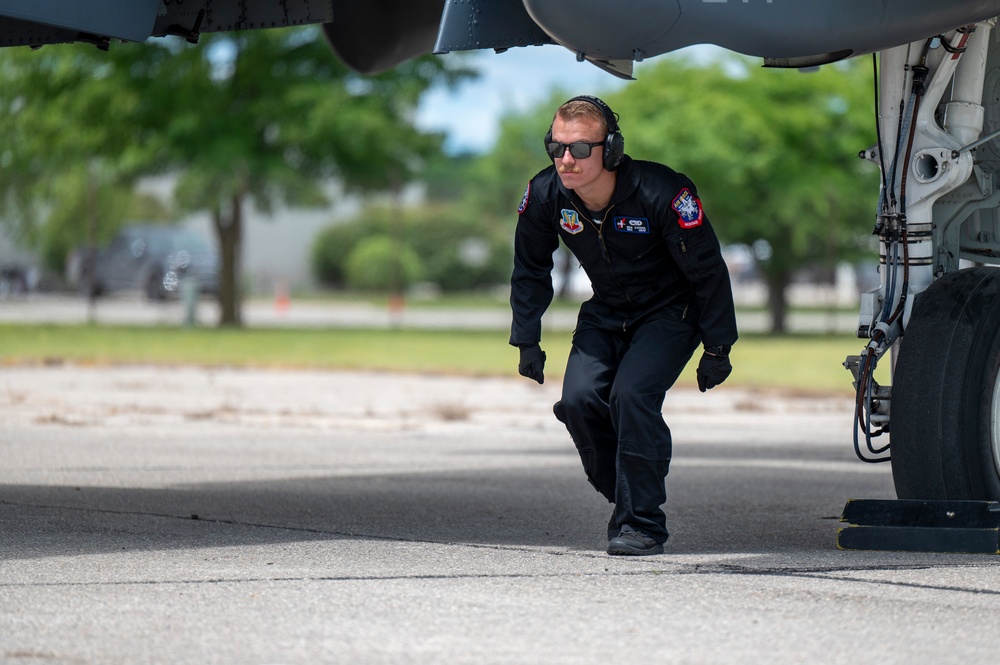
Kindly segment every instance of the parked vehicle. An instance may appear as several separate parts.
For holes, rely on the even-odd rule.
[[[4,299],[12,297],[25,296],[29,291],[29,270],[19,265],[0,265],[0,299]]]
[[[182,278],[189,277],[196,280],[199,292],[218,292],[219,259],[217,252],[206,240],[196,233],[184,228],[161,225],[137,225],[124,228],[116,235],[108,246],[97,250],[94,257],[92,273],[85,270],[81,284],[94,296],[127,289],[140,289],[150,300],[161,300],[179,293]]]

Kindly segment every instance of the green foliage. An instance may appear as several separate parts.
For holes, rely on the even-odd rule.
[[[870,59],[860,58],[824,67],[813,73],[763,69],[754,61],[734,55],[708,65],[697,64],[674,54],[642,68],[636,82],[603,97],[619,115],[627,153],[635,158],[662,162],[690,176],[697,185],[708,214],[723,242],[770,249],[756,257],[773,294],[772,311],[778,330],[784,306],[784,290],[794,271],[806,267],[832,268],[837,262],[856,259],[871,250],[870,228],[878,193],[878,169],[856,156],[875,142]],[[510,220],[528,179],[549,164],[540,143],[556,108],[572,94],[557,92],[548,101],[525,113],[505,118],[495,150],[467,164],[452,179],[467,191],[463,201],[485,214]]]
[[[210,212],[216,223],[223,259],[223,321],[234,323],[235,277],[242,211],[248,202],[266,213],[280,203],[301,206],[326,204],[322,185],[336,176],[347,190],[399,189],[420,172],[428,158],[440,151],[441,135],[419,131],[413,124],[417,102],[430,85],[454,82],[470,74],[451,59],[420,57],[378,76],[364,77],[349,70],[331,53],[318,26],[205,34],[196,46],[174,38],[114,45],[105,53],[86,45],[47,47],[36,53],[26,49],[3,49],[0,60],[0,201],[6,204],[4,223],[36,232],[43,211],[75,206],[72,200],[59,197],[49,183],[58,183],[65,171],[97,163],[103,189],[128,188],[141,174],[168,171],[179,175],[175,196],[183,210]],[[52,239],[47,246],[72,246],[74,238],[54,239],[66,227],[56,223],[45,235]],[[103,222],[107,211],[90,205],[88,217],[101,217],[101,227],[111,229],[116,222]]]
[[[411,248],[394,238],[384,235],[374,235],[363,239],[353,249],[347,259],[345,268],[347,285],[357,289],[396,292],[404,290],[419,280],[423,271],[420,260]]]
[[[857,157],[859,151],[875,143],[870,60],[858,58],[807,73],[791,70],[765,70],[749,60],[734,56],[708,66],[698,66],[680,58],[671,58],[644,70],[639,80],[607,101],[621,114],[621,125],[629,154],[636,158],[662,161],[692,177],[717,230],[725,241],[750,245],[765,239],[773,252],[761,265],[765,273],[784,274],[802,266],[854,258],[866,246],[862,232],[873,218],[878,188],[877,168]]]
[[[41,250],[47,267],[61,272],[66,251],[91,236],[92,243],[113,232],[130,207],[131,189],[139,174],[157,171],[155,142],[142,128],[134,112],[141,103],[140,93],[125,86],[116,51],[107,54],[85,44],[48,47],[39,51],[16,48],[0,50],[0,200],[4,205],[0,220],[14,235]]]
[[[334,175],[350,190],[395,189],[414,177],[428,157],[439,151],[441,135],[421,133],[410,121],[422,93],[434,83],[455,81],[468,73],[461,69],[449,69],[442,59],[422,58],[375,77],[363,77],[349,70],[331,53],[316,25],[312,27],[204,35],[196,47],[174,40],[154,40],[142,45],[128,45],[131,68],[139,73],[132,82],[141,92],[143,125],[163,137],[163,159],[180,168],[184,176],[178,187],[178,199],[189,209],[225,210],[233,197],[248,197],[259,210],[270,211],[279,201],[293,205],[323,205],[326,201],[319,185]]]
[[[351,286],[349,263],[352,263],[356,248],[371,237],[391,237],[413,252],[423,267],[421,279],[434,283],[444,291],[464,291],[504,283],[509,278],[511,261],[509,229],[479,216],[469,214],[464,206],[432,204],[421,207],[397,210],[386,207],[373,207],[363,212],[358,218],[330,226],[320,233],[312,249],[312,265],[314,273],[321,283],[331,287]]]
[[[492,151],[472,159],[466,159],[450,175],[451,186],[462,191],[461,201],[469,208],[477,210],[480,215],[504,220],[512,232],[516,210],[528,181],[538,172],[551,164],[543,149],[543,138],[550,125],[555,108],[571,95],[556,91],[547,102],[523,114],[508,114],[501,119],[498,141]]]
[[[53,204],[42,225],[34,231],[35,244],[39,250],[44,267],[55,274],[63,274],[68,254],[90,244],[97,246],[106,244],[126,222],[169,221],[173,212],[157,197],[137,193],[131,185],[101,175],[97,170],[83,165],[77,165],[57,174],[49,185]]]
[[[356,222],[332,224],[318,233],[311,248],[311,261],[312,273],[320,284],[328,287],[339,288],[346,287],[346,268],[347,260],[353,250],[369,233],[362,224]],[[385,229],[378,229],[379,234]]]

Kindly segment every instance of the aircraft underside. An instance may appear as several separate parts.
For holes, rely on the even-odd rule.
[[[553,0],[88,0],[0,0],[0,46],[30,46],[83,40],[105,48],[111,39],[139,41],[152,36],[177,35],[196,42],[200,33],[320,23],[335,53],[363,74],[377,72],[424,53],[484,48],[502,51],[512,47],[556,43],[617,76],[631,77],[633,62],[697,43],[712,43],[762,59],[767,66],[802,67],[878,52],[879,90],[879,144],[860,155],[878,164],[884,177],[880,193],[870,194],[881,250],[881,286],[863,297],[858,334],[868,341],[861,353],[844,363],[854,373],[857,396],[855,449],[861,459],[890,462],[899,498],[1000,500],[1000,269],[1000,185],[1000,47],[995,32],[1000,0]],[[879,361],[893,364],[892,386],[878,386],[872,375]],[[867,232],[868,220],[858,220],[860,232]]]

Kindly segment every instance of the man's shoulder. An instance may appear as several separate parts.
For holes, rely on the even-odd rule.
[[[557,196],[559,192],[559,178],[555,167],[551,165],[540,171],[531,178],[529,182],[530,186],[540,194],[544,193],[552,197]]]
[[[632,165],[636,170],[637,174],[641,181],[656,181],[656,185],[665,183],[676,184],[680,186],[689,186],[692,184],[690,179],[685,175],[662,163],[646,160],[632,160]]]
[[[530,208],[535,210],[540,206],[546,206],[551,204],[561,196],[558,175],[554,166],[549,166],[539,172],[528,181],[518,212],[522,214]]]
[[[637,160],[631,160],[630,165],[631,182],[630,190],[642,204],[654,210],[660,210],[666,213],[675,209],[674,205],[680,197],[698,198],[697,188],[687,176],[660,162]]]

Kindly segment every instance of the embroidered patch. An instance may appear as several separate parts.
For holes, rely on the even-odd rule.
[[[579,216],[576,210],[562,209],[560,226],[569,233],[574,235],[581,232],[584,228],[583,224],[579,220]]]
[[[530,197],[530,189],[531,183],[529,181],[524,192],[523,197],[520,204],[518,208],[518,215],[523,214],[527,208]]]
[[[678,213],[678,223],[681,228],[686,229],[694,228],[701,225],[704,217],[700,202],[690,191],[688,188],[683,188],[672,201],[672,208]]]
[[[614,217],[614,228],[618,231],[628,233],[648,234],[650,231],[648,220],[646,218],[626,217]]]

